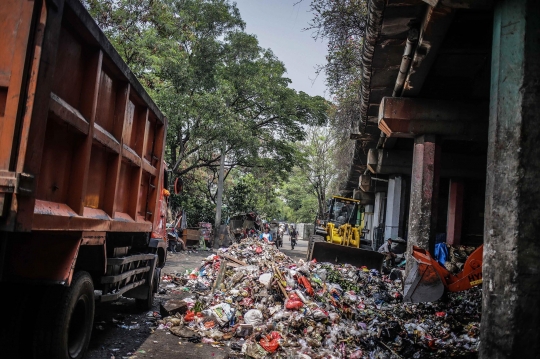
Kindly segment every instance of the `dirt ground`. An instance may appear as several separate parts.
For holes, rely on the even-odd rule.
[[[100,305],[96,308],[95,322],[89,349],[85,359],[155,358],[166,359],[194,359],[199,358],[226,359],[230,350],[228,347],[214,347],[207,344],[193,344],[173,335],[167,330],[154,330],[155,326],[153,312],[159,312],[160,303],[173,298],[180,298],[187,293],[172,293],[168,290],[167,293],[156,295],[152,312],[140,312],[136,307],[133,300],[123,298],[117,302]],[[202,259],[214,252],[211,251],[200,251],[196,252],[181,252],[177,254],[169,254],[166,264],[161,273],[183,273],[187,270],[198,268]],[[306,258],[307,241],[299,240],[295,249],[291,251],[289,238],[286,234],[282,252],[297,260]],[[169,283],[161,283],[160,288],[164,290]]]

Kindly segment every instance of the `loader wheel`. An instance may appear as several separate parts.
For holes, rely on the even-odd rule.
[[[74,274],[70,287],[52,288],[45,294],[40,311],[34,349],[34,358],[79,359],[83,357],[88,347],[92,331],[95,306],[93,281],[87,272],[82,271]]]

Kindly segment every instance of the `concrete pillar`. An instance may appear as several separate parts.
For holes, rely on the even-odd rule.
[[[437,204],[439,184],[440,154],[440,145],[436,140],[435,136],[431,135],[423,135],[415,138],[413,157],[413,164],[411,182],[408,243],[407,252],[411,253],[413,245],[429,250],[433,252],[435,241],[435,233],[437,221]],[[408,257],[407,264],[407,274],[412,259]]]
[[[447,217],[447,243],[451,245],[459,245],[461,239],[463,204],[464,182],[460,180],[451,179],[449,186],[448,214]]]
[[[385,232],[384,239],[393,238],[393,239],[397,238],[399,234],[401,213],[402,213],[402,208],[401,204],[403,191],[402,186],[403,181],[401,176],[391,176],[388,183],[387,202],[386,209]]]
[[[373,232],[373,217],[374,205],[366,205],[364,208],[364,229],[368,230],[369,231],[366,236],[367,241],[368,240],[372,240]]]
[[[540,170],[540,37],[540,0],[503,0],[495,2],[491,76],[490,113],[484,232],[483,279],[483,305],[479,356],[484,359],[515,358],[540,358],[540,188],[539,184]]]
[[[378,243],[376,237],[376,232],[377,227],[384,225],[384,212],[385,200],[384,202],[386,192],[376,192],[375,197],[373,220],[372,227],[373,227],[372,236],[372,242],[373,248],[377,247]]]
[[[402,181],[401,179],[402,184],[401,197],[400,210],[399,229],[398,233],[399,237],[403,238],[407,238],[407,235],[408,213],[410,202],[409,194],[410,190],[408,176],[402,176]]]

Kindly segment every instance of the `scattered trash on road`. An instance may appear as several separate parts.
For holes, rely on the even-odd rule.
[[[228,346],[231,350],[230,358],[405,358],[422,358],[475,357],[479,343],[479,329],[481,309],[481,288],[473,288],[466,292],[450,293],[442,300],[432,303],[411,304],[402,302],[402,283],[400,279],[393,280],[377,271],[340,264],[294,261],[274,247],[253,239],[246,239],[205,258],[200,267],[187,272],[166,275],[163,282],[168,288],[172,283],[176,287],[166,290],[181,294],[182,299],[174,299],[162,304],[161,312],[165,317],[156,321],[157,330],[166,330],[188,342],[210,344],[217,347]]]

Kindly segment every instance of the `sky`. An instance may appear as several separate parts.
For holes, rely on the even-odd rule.
[[[287,70],[287,75],[292,81],[291,87],[298,91],[303,91],[310,95],[320,95],[328,98],[323,73],[317,77],[315,66],[325,64],[326,49],[327,43],[320,40],[315,41],[312,37],[312,30],[302,31],[307,27],[312,15],[309,11],[310,0],[304,0],[298,4],[293,4],[299,0],[233,0],[237,5],[242,18],[246,23],[246,32],[257,36],[260,46],[264,48],[270,48],[277,57],[284,63]]]

